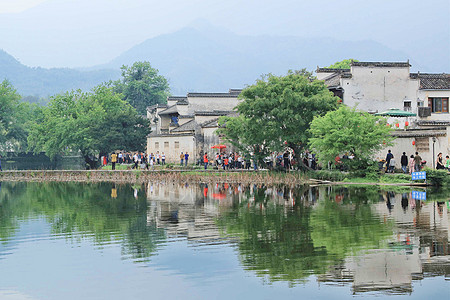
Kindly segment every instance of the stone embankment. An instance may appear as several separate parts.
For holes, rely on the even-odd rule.
[[[289,173],[276,173],[245,171],[220,172],[216,171],[194,171],[174,170],[154,171],[132,170],[117,170],[113,171],[109,170],[25,170],[23,171],[6,171],[0,172],[0,181],[17,181],[40,182],[103,182],[126,183],[140,183],[152,181],[205,183],[220,182],[251,184],[265,184],[272,185],[276,184],[297,185],[301,185],[311,183],[300,173],[295,172]]]

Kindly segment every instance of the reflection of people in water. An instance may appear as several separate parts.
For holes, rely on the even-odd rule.
[[[111,190],[111,198],[117,198],[117,191],[116,186],[114,183],[113,186]]]
[[[404,211],[406,211],[408,207],[408,193],[402,193],[402,197],[401,204]]]
[[[445,202],[437,202],[437,207],[438,213],[442,218],[443,213],[443,209],[444,205]]]
[[[203,194],[205,198],[207,198],[208,192],[208,184],[205,184],[205,186],[203,190]]]
[[[392,201],[394,197],[394,193],[392,192],[386,192],[386,199],[387,197],[386,204],[389,211],[390,213],[393,207]]]

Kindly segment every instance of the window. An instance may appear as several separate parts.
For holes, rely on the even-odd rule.
[[[174,148],[177,148],[175,149],[179,148],[179,142],[175,141],[177,142],[174,142]]]
[[[169,148],[169,142],[164,142],[164,148]]]
[[[404,101],[404,109],[402,110],[407,111],[411,111],[412,107],[411,109],[411,101]]]
[[[155,142],[155,149],[159,149],[159,142]]]
[[[449,111],[449,98],[435,97],[433,98],[428,98],[428,107],[430,107],[432,113],[448,113]]]

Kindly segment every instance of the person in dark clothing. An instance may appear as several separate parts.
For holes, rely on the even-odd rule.
[[[414,168],[415,172],[420,172],[421,168],[421,164],[422,160],[421,156],[419,156],[418,152],[415,152],[414,163]]]
[[[393,153],[392,155],[391,150],[388,150],[388,152],[386,158],[386,172],[388,172],[390,167],[390,161],[393,157]]]
[[[287,150],[283,155],[283,161],[285,170],[288,171],[290,168],[290,164],[289,153]]]
[[[403,152],[403,155],[401,157],[401,167],[404,173],[406,174],[407,172],[408,162],[408,158],[405,152]]]

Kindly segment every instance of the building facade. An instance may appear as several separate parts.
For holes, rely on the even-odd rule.
[[[218,120],[221,116],[234,115],[233,109],[239,102],[238,97],[241,91],[240,89],[230,89],[228,93],[188,93],[186,97],[168,97],[167,104],[159,104],[147,108],[147,116],[151,123],[152,132],[147,139],[147,153],[165,153],[167,162],[179,162],[181,152],[185,153],[189,152],[189,163],[195,163],[200,157],[202,153],[208,153],[210,159],[216,150],[210,148],[221,142],[220,137],[214,133],[218,128]]]
[[[415,117],[402,118],[394,117],[388,118],[388,122],[396,129],[393,133],[397,138],[391,148],[399,168],[401,153],[406,152],[408,156],[416,152],[427,162],[427,166],[433,167],[438,153],[450,154],[450,118],[449,109],[450,87],[450,74],[437,74],[411,73],[409,62],[353,62],[350,69],[338,69],[318,68],[316,72],[318,80],[324,80],[330,91],[342,99],[343,104],[371,113],[383,112],[393,108],[416,113]],[[385,156],[387,148],[377,154],[381,159]]]

